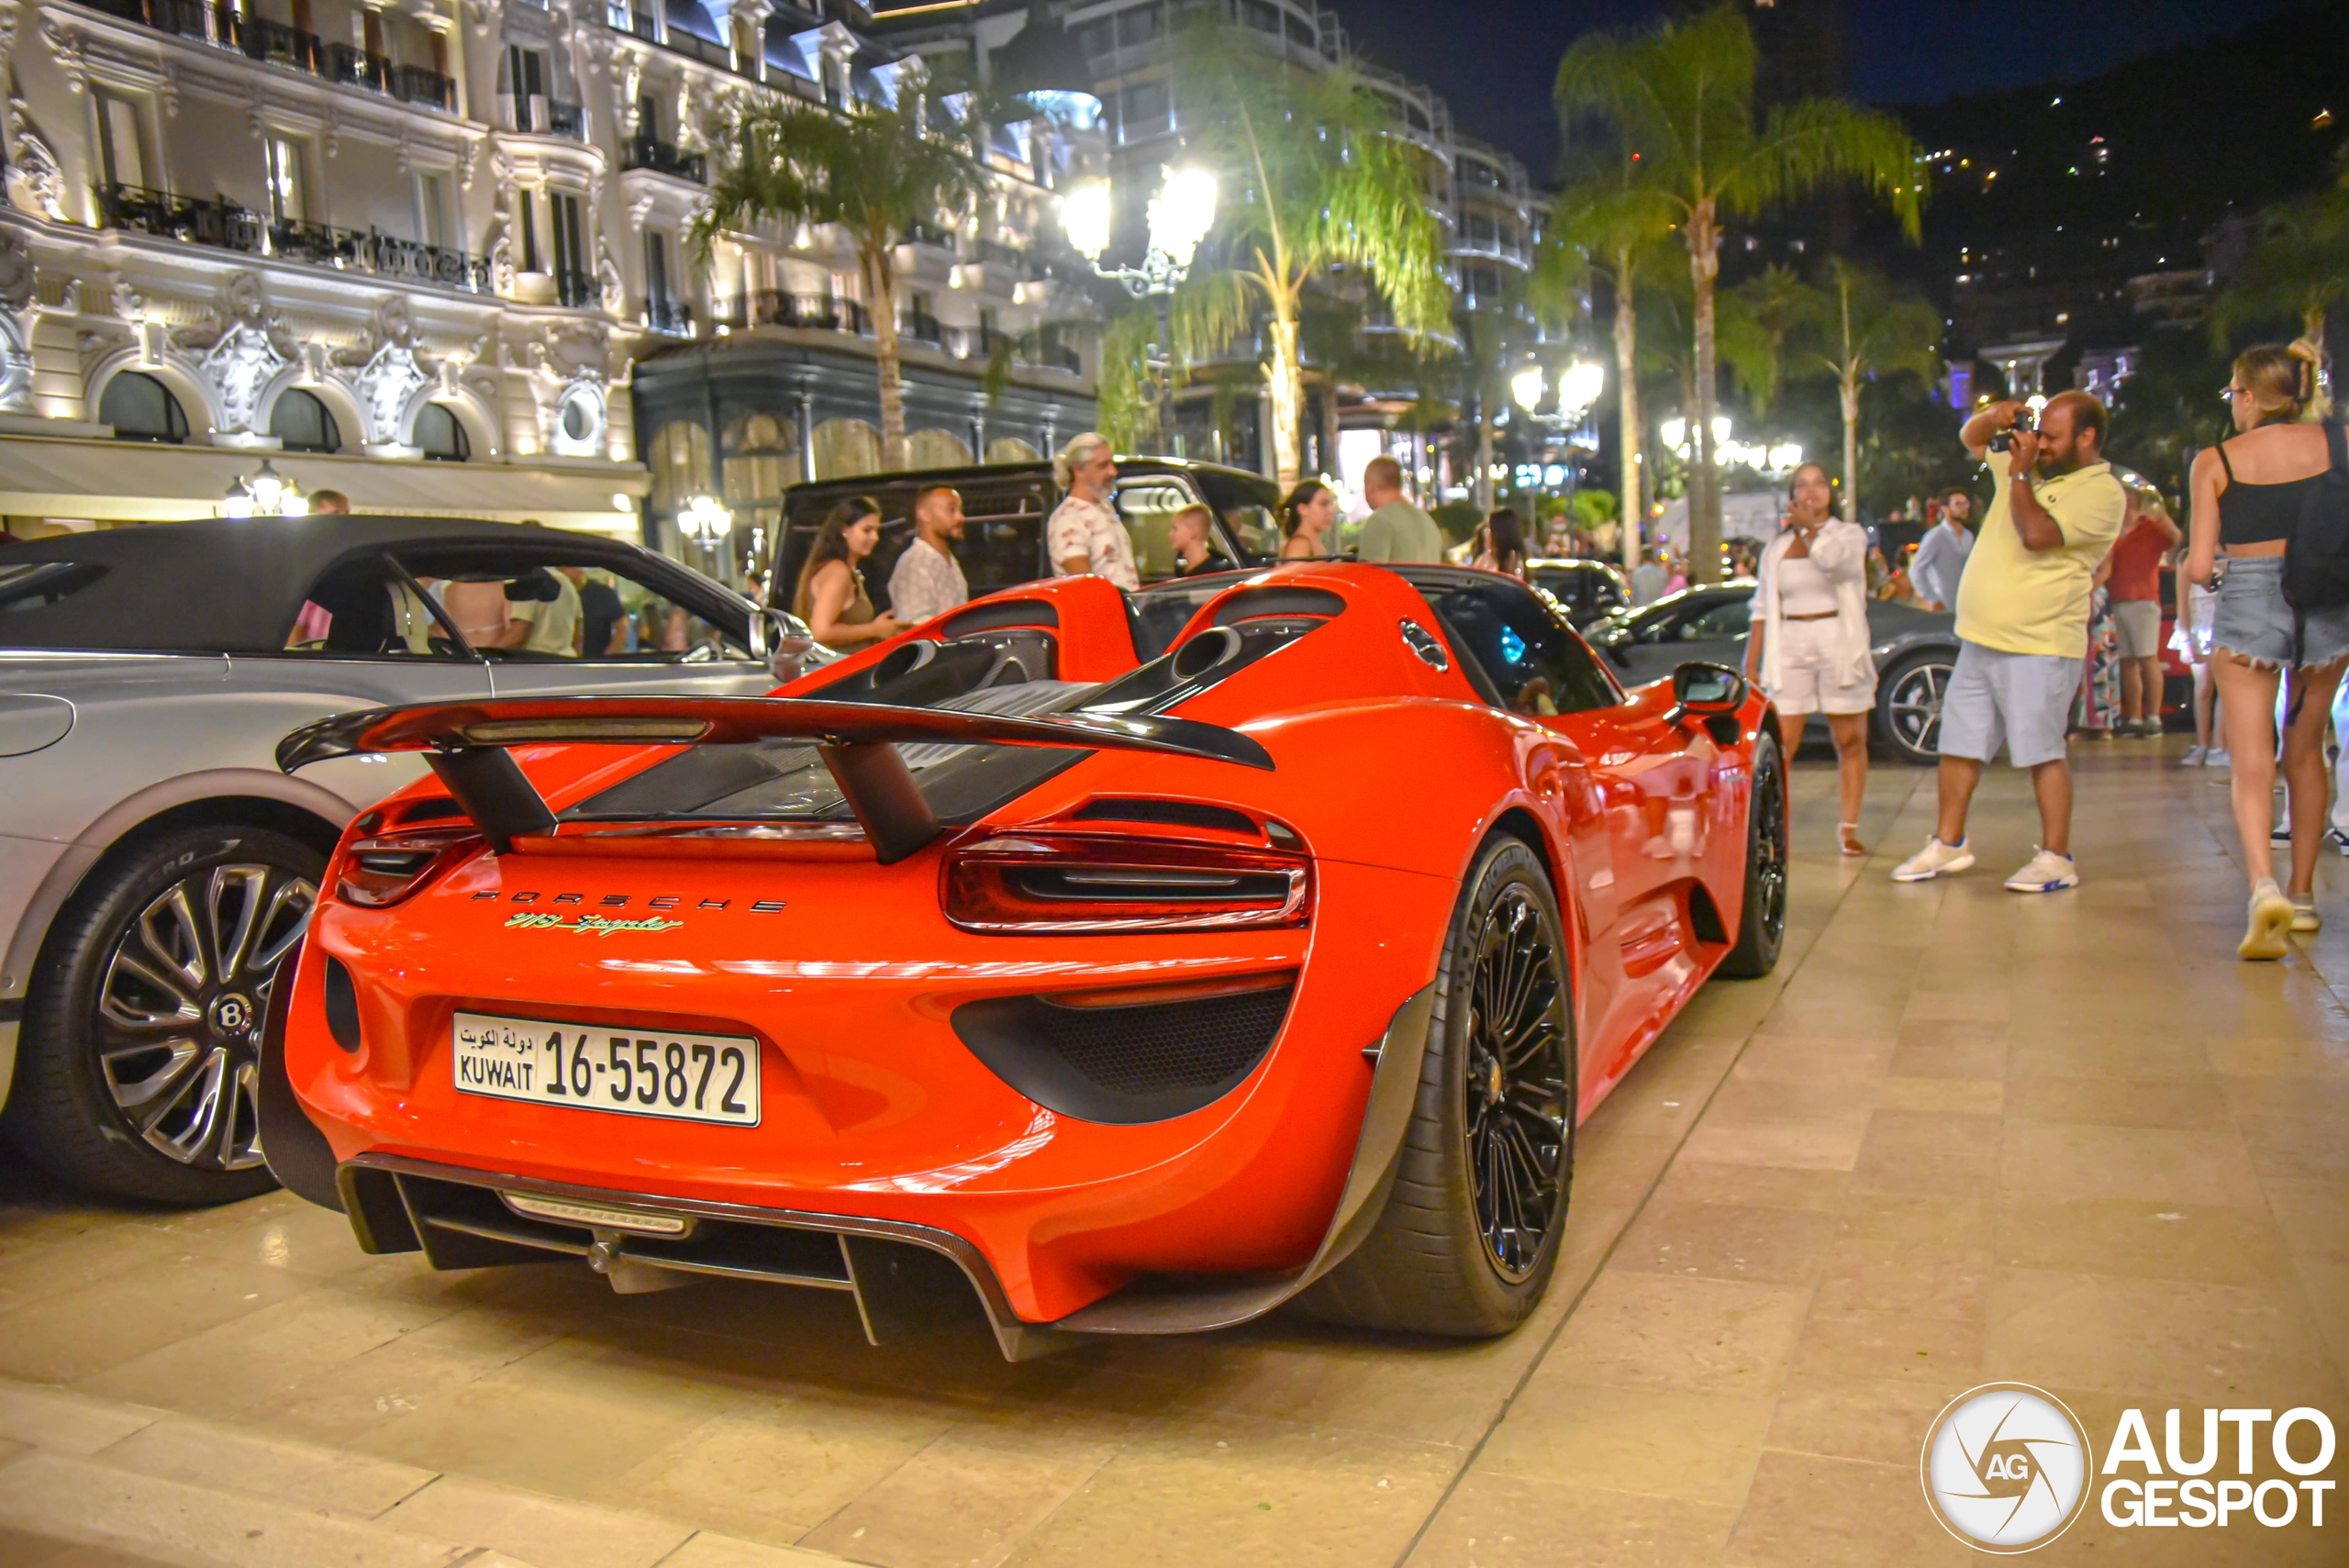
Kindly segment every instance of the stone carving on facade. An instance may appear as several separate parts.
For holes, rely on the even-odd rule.
[[[13,311],[20,311],[31,305],[36,294],[37,272],[30,250],[21,232],[11,226],[0,225],[0,306]]]
[[[138,321],[143,317],[145,310],[145,299],[131,284],[117,275],[112,279],[109,293],[110,306],[116,315],[126,320]]]
[[[632,50],[621,50],[614,107],[625,136],[634,138],[640,130],[640,97],[644,62],[641,54]]]
[[[626,289],[619,269],[602,239],[599,232],[595,275],[597,281],[602,308],[608,315],[617,317],[622,314],[626,305]]]
[[[34,308],[38,279],[35,264],[22,234],[11,226],[0,225],[0,410],[21,411],[30,406],[31,361],[28,328],[38,313]]]
[[[67,222],[65,202],[67,187],[60,164],[46,140],[35,130],[21,99],[11,95],[6,120],[10,155],[6,174],[6,192],[12,205],[56,222]]]
[[[43,39],[70,93],[79,95],[85,91],[87,83],[87,63],[81,37],[73,28],[56,17],[43,19]]]
[[[372,447],[402,446],[401,417],[417,393],[438,374],[438,363],[421,351],[421,342],[404,298],[393,295],[378,306],[366,345],[340,352],[336,358],[346,366],[358,362],[350,385],[362,414],[365,444]]]
[[[226,311],[217,315],[217,328],[182,332],[175,339],[182,349],[202,350],[197,370],[214,392],[222,431],[231,434],[262,434],[255,428],[262,393],[299,354],[299,347],[281,322],[268,311],[257,273],[241,271],[230,273],[224,290]]]

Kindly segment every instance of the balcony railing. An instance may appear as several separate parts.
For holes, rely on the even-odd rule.
[[[680,302],[662,299],[651,299],[647,301],[644,316],[645,326],[651,330],[677,337],[694,336],[694,314],[690,306]]]
[[[553,136],[585,140],[585,119],[583,106],[549,98],[544,101],[548,133]]]
[[[687,152],[653,136],[640,134],[622,145],[622,164],[624,168],[644,170],[674,176],[698,183],[707,183],[706,155]]]
[[[562,270],[553,273],[558,302],[564,306],[576,308],[595,306],[600,303],[601,290],[597,280],[591,274],[574,270]]]
[[[900,314],[899,331],[901,338],[934,346],[943,346],[943,328],[936,317],[922,312],[908,310]]]
[[[957,249],[955,237],[948,230],[934,224],[916,222],[907,225],[901,242],[923,245],[951,250]]]
[[[1033,367],[1058,370],[1073,375],[1082,374],[1082,360],[1074,350],[1057,344],[1044,344],[1034,350],[1017,355],[1019,362]]]
[[[729,72],[734,70],[733,52],[728,46],[672,28],[660,42],[667,49]]]
[[[393,96],[408,103],[454,112],[456,86],[451,79],[423,66],[394,64],[390,60],[348,44],[324,42],[316,35],[203,0],[86,0],[94,8],[113,17],[346,85]]]
[[[868,315],[860,303],[822,295],[763,290],[736,295],[715,307],[715,322],[734,330],[763,326],[776,326],[870,336]]]
[[[250,254],[263,254],[389,279],[485,294],[490,286],[488,263],[484,257],[393,237],[373,229],[360,231],[300,222],[276,221],[227,200],[184,197],[139,187],[113,183],[101,192],[101,206],[107,226]]]

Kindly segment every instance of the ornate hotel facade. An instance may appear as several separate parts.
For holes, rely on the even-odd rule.
[[[833,0],[21,0],[0,9],[6,202],[0,204],[0,514],[18,532],[215,514],[263,461],[304,491],[334,487],[368,511],[479,516],[636,533],[674,548],[674,514],[690,494],[718,493],[751,528],[790,483],[878,466],[878,403],[871,343],[850,252],[829,230],[727,236],[704,264],[683,237],[704,195],[710,133],[728,108],[779,94],[835,106],[895,91],[910,57],[873,46],[863,6]],[[923,226],[899,249],[910,427],[919,458],[1034,450],[1091,418],[1090,380],[1069,347],[1024,350],[988,393],[981,374],[997,341],[1024,338],[1057,306],[1034,239],[1056,227],[1053,178],[1098,163],[1098,138],[1075,116],[994,129],[995,197],[958,232]]]

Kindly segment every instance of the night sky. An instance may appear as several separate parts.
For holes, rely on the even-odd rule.
[[[1936,103],[1953,95],[2080,78],[2159,49],[2238,29],[2261,16],[2290,7],[2288,0],[1848,0],[1853,95],[1881,104]],[[1655,0],[1331,0],[1356,49],[1375,61],[1428,83],[1449,101],[1458,128],[1517,153],[1538,182],[1550,177],[1557,146],[1550,95],[1557,61],[1574,37],[1593,27],[1643,25],[1661,13]]]

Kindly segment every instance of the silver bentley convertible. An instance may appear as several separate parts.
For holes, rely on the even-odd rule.
[[[320,517],[199,521],[65,536],[0,548],[0,1127],[26,1155],[72,1181],[123,1195],[172,1203],[223,1202],[272,1185],[258,1143],[253,1069],[271,981],[305,927],[327,855],[351,817],[417,773],[414,758],[358,755],[289,778],[273,765],[273,749],[292,728],[351,707],[503,695],[596,692],[763,695],[812,651],[802,627],[663,557],[623,542],[554,529],[439,519]]]

